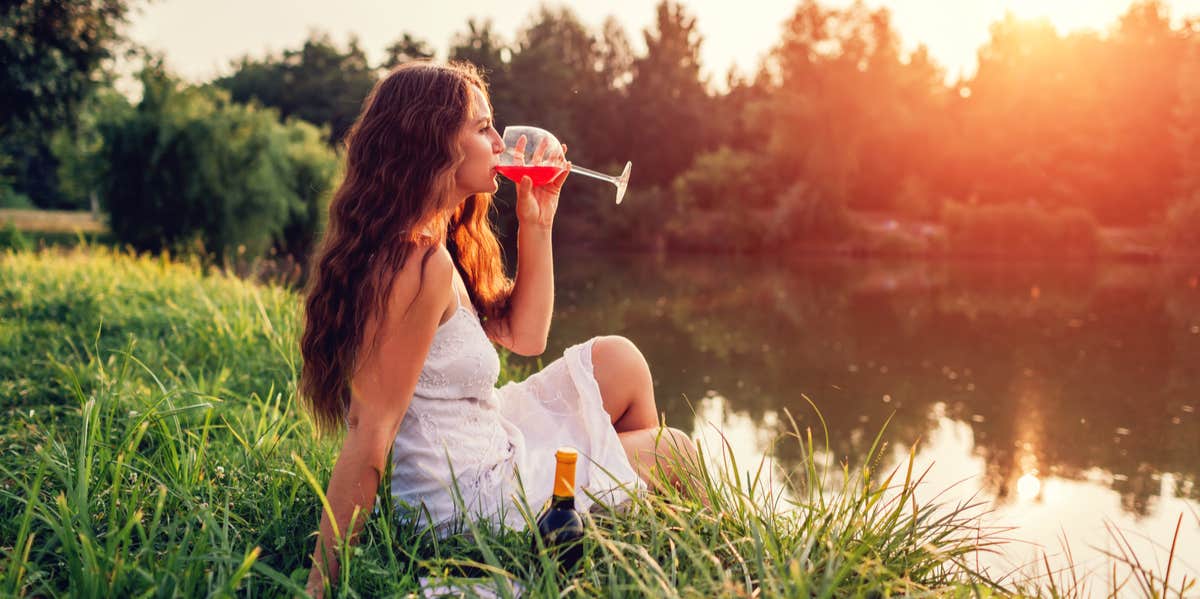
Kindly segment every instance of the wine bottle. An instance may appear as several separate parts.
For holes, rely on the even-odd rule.
[[[584,531],[584,521],[575,507],[575,468],[578,456],[578,451],[570,447],[560,447],[556,453],[556,466],[552,500],[537,518],[537,533],[550,556],[556,560],[563,571],[570,571],[582,556],[582,538]],[[537,544],[535,539],[533,551],[537,552]]]

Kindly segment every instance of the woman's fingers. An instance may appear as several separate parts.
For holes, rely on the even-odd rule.
[[[556,195],[561,189],[571,169],[571,163],[567,162],[563,169],[550,181],[545,186],[549,191]]]
[[[521,135],[512,150],[513,159],[516,164],[520,165],[524,165],[524,152],[527,145],[527,138],[525,135]]]
[[[561,186],[565,181],[571,169],[572,164],[569,162],[567,162],[564,168],[560,172],[551,182],[557,186]]]
[[[547,137],[542,137],[537,147],[533,152],[532,161],[534,165],[538,164],[548,148],[549,140]]]

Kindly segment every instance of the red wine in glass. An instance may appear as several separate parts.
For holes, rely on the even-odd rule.
[[[523,175],[529,175],[534,186],[543,185],[552,180],[562,169],[566,168],[566,162],[561,143],[549,131],[531,126],[507,126],[503,133],[505,150],[501,157],[497,171],[504,176],[518,183]],[[622,173],[617,176],[611,176],[576,165],[571,165],[571,172],[611,183],[616,187],[616,203],[620,204],[628,186],[631,164],[627,162]]]
[[[511,165],[500,165],[495,169],[501,174],[515,183],[519,183],[524,176],[530,176],[533,186],[539,186],[547,184],[564,169],[556,166],[533,166]]]

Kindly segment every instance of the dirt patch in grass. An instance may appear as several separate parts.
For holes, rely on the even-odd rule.
[[[87,233],[104,233],[108,231],[107,225],[98,217],[87,211],[66,211],[15,209],[0,209],[0,226],[11,222],[15,228],[23,232],[62,233],[82,232]]]

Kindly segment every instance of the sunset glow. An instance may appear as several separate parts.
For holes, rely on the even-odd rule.
[[[314,28],[331,33],[338,41],[357,34],[369,56],[377,60],[400,29],[418,32],[444,56],[453,35],[464,30],[468,18],[490,19],[498,31],[511,32],[523,25],[542,3],[538,0],[514,0],[510,2],[465,1],[447,5],[435,11],[421,9],[416,2],[378,3],[353,0],[334,6],[319,0],[247,3],[230,0],[175,0],[148,5],[132,21],[131,38],[166,52],[168,61],[187,76],[203,79],[225,70],[229,61],[246,53],[257,54],[298,43]],[[1027,0],[943,2],[936,0],[866,0],[867,7],[888,7],[905,48],[911,49],[923,44],[950,75],[974,72],[976,50],[988,40],[990,23],[1003,19],[1007,11],[1022,19],[1047,18],[1061,33],[1082,29],[1106,31],[1129,6],[1132,0]],[[731,65],[750,73],[777,40],[783,23],[800,3],[794,0],[764,0],[749,14],[736,3],[713,0],[699,0],[683,3],[694,16],[704,40],[701,52],[707,74],[719,84]],[[648,0],[616,0],[607,3],[565,2],[587,26],[598,27],[611,15],[623,25],[637,51],[643,47],[640,31],[652,23],[655,3]],[[1200,0],[1175,0],[1167,2],[1175,19],[1200,14]],[[231,10],[244,14],[238,22],[229,22],[219,16]],[[851,5],[850,0],[828,0],[821,5],[836,7]]]
[[[1070,1],[1046,2],[1038,0],[1009,0],[999,3],[1005,11],[1010,12],[1018,18],[1026,20],[1046,19],[1050,21],[1060,33],[1082,30],[1103,31],[1113,24],[1130,3],[1126,0]],[[995,10],[985,10],[986,17],[994,17]]]

